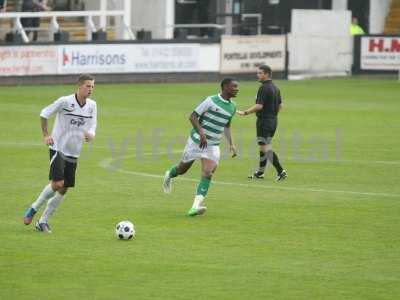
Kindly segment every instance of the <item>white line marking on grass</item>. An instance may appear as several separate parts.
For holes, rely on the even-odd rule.
[[[335,160],[329,159],[320,159],[316,160],[308,159],[292,159],[282,159],[283,163],[285,160],[290,161],[292,161],[302,163],[325,163],[323,162],[342,164],[340,163],[347,164],[376,164],[395,165],[400,165],[400,161],[385,161],[379,160],[375,161],[371,160],[353,160],[339,159]]]
[[[389,197],[400,198],[400,194],[385,193],[371,192],[365,192],[342,190],[333,190],[314,188],[310,188],[288,187],[267,185],[249,184],[232,182],[214,181],[213,179],[213,184],[231,186],[235,186],[255,188],[268,189],[283,190],[305,192],[333,193],[348,194],[355,195],[372,196]],[[106,169],[112,169],[115,171],[127,174],[144,177],[161,179],[165,176],[161,175],[142,172],[131,171],[112,167],[112,162],[119,159],[108,158],[100,162],[99,166]],[[193,182],[198,182],[198,179],[189,178],[183,177],[177,177],[178,180]],[[142,155],[151,155],[154,153],[145,153]]]
[[[32,142],[11,142],[1,141],[0,144],[0,146],[4,146],[5,147],[9,146],[22,147],[31,147],[46,146],[42,143]]]
[[[351,160],[339,159],[335,160],[329,159],[320,159],[316,160],[308,159],[295,159],[287,158],[285,159],[280,159],[283,161],[289,161],[301,163],[306,163],[310,164],[315,163],[325,163],[323,162],[342,164],[340,163],[351,164],[373,164],[396,165],[400,165],[400,161],[390,160],[385,161],[383,160],[375,160],[377,161],[369,160]],[[0,141],[0,146],[8,147],[6,146],[25,147],[48,147],[42,143],[26,142],[10,142]],[[152,155],[156,156],[161,155],[181,153],[183,152],[183,147],[182,150],[175,150],[171,152],[161,151],[153,152],[149,152],[139,153],[138,156],[148,156]],[[98,145],[96,146],[85,146],[91,149],[107,149],[111,150],[110,146],[104,146]],[[258,158],[256,156],[252,157],[246,156],[238,156],[238,158],[254,159]],[[130,151],[134,151],[138,149],[134,147],[130,147],[123,150]],[[129,157],[133,156],[125,156],[121,158],[123,159]]]

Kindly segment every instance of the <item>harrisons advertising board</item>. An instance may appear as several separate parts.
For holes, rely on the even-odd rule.
[[[400,70],[400,37],[371,36],[367,36],[365,37],[361,37],[360,66],[362,70]]]
[[[218,71],[218,65],[219,47],[216,45],[212,47],[198,44],[104,44],[100,45],[68,45],[60,46],[59,51],[58,74],[75,74],[84,72],[101,73],[142,73],[165,72],[179,72]]]
[[[260,64],[268,64],[273,70],[282,71],[285,69],[285,45],[286,41],[284,35],[260,35],[256,36],[223,36],[221,42],[221,73],[253,73]]]

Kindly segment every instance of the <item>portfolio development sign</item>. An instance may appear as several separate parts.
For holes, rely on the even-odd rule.
[[[360,64],[362,70],[400,70],[400,37],[371,36],[367,36],[365,37],[361,37],[361,60]]]
[[[259,65],[266,64],[276,71],[283,71],[285,68],[285,35],[260,35],[258,36],[223,36],[221,40],[221,73],[254,73]]]

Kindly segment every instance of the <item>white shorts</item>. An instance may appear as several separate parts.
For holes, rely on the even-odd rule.
[[[188,162],[201,158],[209,159],[217,163],[218,165],[220,158],[220,150],[219,145],[208,145],[206,148],[202,149],[189,137],[183,153],[182,160],[184,163]]]

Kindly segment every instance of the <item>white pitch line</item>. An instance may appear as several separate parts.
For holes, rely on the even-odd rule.
[[[42,143],[34,142],[11,142],[1,141],[0,144],[0,146],[7,146],[24,147],[31,147],[46,146]]]
[[[371,192],[364,192],[341,190],[334,190],[311,188],[307,188],[287,187],[266,185],[248,184],[231,182],[215,181],[213,179],[213,184],[225,185],[230,186],[237,186],[254,188],[271,189],[281,190],[296,191],[306,192],[333,193],[350,194],[355,195],[374,196],[387,197],[400,198],[400,194],[383,193]],[[163,175],[152,174],[150,173],[138,172],[126,170],[117,167],[114,171],[144,177],[155,178],[160,179],[164,177]],[[112,168],[111,166],[112,158],[110,158],[100,162],[99,165],[104,168]],[[178,180],[194,182],[198,182],[198,179],[179,177]]]
[[[350,164],[354,163],[361,164],[380,164],[398,166],[400,165],[400,161],[392,160],[385,161],[383,160],[379,160],[375,161],[371,160],[356,160],[336,159],[338,160],[330,159],[316,159],[318,160],[309,159],[281,158],[282,161],[291,161],[301,163],[307,163],[311,164],[316,163],[325,163]],[[39,143],[29,142],[27,143],[9,142],[1,141],[0,146],[30,147],[46,147],[46,145]],[[156,156],[170,154],[178,153],[182,153],[183,149],[181,150],[175,150],[170,152],[164,151],[145,152],[143,153],[139,152],[137,155],[138,157],[143,156],[148,156],[152,155]],[[94,146],[84,146],[90,149],[90,151],[97,149],[108,149],[112,152],[112,148],[109,146],[105,146],[98,145]],[[123,148],[124,151],[129,152],[135,151],[138,149],[134,147],[130,147],[128,148]],[[238,158],[257,159],[256,154],[254,157],[241,155],[239,154]],[[119,160],[124,159],[128,157],[132,157],[132,155],[126,156],[123,155],[119,158],[114,160]]]

